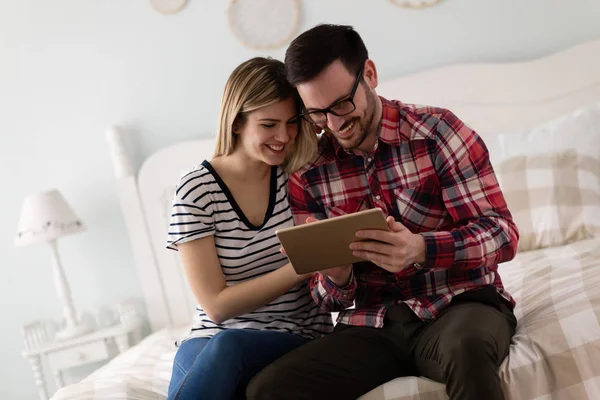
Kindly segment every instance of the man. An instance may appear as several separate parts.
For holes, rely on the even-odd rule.
[[[378,82],[377,70],[357,32],[348,26],[320,25],[302,34],[292,42],[285,55],[288,78],[297,88],[306,108],[301,116],[323,131],[317,160],[290,177],[290,199],[297,223],[305,223],[308,217],[321,219],[377,206],[387,212],[390,231],[363,231],[356,234],[366,241],[350,245],[355,254],[366,261],[319,272],[311,280],[312,294],[316,302],[330,311],[341,311],[334,333],[310,343],[280,358],[254,378],[247,390],[248,399],[354,399],[383,383],[401,376],[422,376],[445,383],[448,396],[453,400],[504,399],[497,369],[507,354],[516,325],[513,298],[504,290],[497,265],[514,258],[519,234],[497,183],[484,143],[478,135],[448,110],[410,105],[378,97],[375,90]]]

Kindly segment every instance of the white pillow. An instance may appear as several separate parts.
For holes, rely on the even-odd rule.
[[[569,149],[575,150],[580,154],[585,154],[596,158],[600,153],[600,103],[584,107],[545,123],[541,124],[529,131],[524,131],[498,134],[495,138],[497,143],[493,144],[494,156],[498,162],[517,156],[528,156],[538,154],[548,154]]]

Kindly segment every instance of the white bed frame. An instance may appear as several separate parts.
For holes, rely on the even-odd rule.
[[[378,85],[378,93],[382,96],[411,103],[435,105],[450,109],[487,139],[496,133],[528,129],[583,106],[600,101],[600,39],[576,46],[543,58],[525,62],[509,63],[455,65],[389,80]],[[176,144],[160,150],[148,157],[137,172],[125,145],[127,132],[111,127],[107,133],[116,176],[118,193],[132,248],[150,324],[153,331],[169,326],[189,323],[196,304],[178,262],[176,253],[165,249],[170,204],[173,191],[181,172],[211,157],[215,139],[209,138]]]

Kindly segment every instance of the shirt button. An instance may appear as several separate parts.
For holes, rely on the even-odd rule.
[[[369,156],[367,159],[367,163],[368,161],[370,163],[372,160],[371,156],[370,158]]]
[[[377,195],[375,196],[376,200],[381,200],[381,196],[379,195]]]

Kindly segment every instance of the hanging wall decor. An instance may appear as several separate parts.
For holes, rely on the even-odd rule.
[[[180,11],[186,4],[187,0],[149,0],[154,9],[159,12],[163,14],[174,14]]]
[[[393,4],[397,6],[405,8],[418,9],[429,7],[439,4],[443,0],[388,0]]]
[[[230,0],[228,11],[228,17],[230,28],[234,36],[243,44],[252,49],[258,50],[278,48],[286,44],[292,39],[298,28],[300,16],[300,7],[299,0]]]

